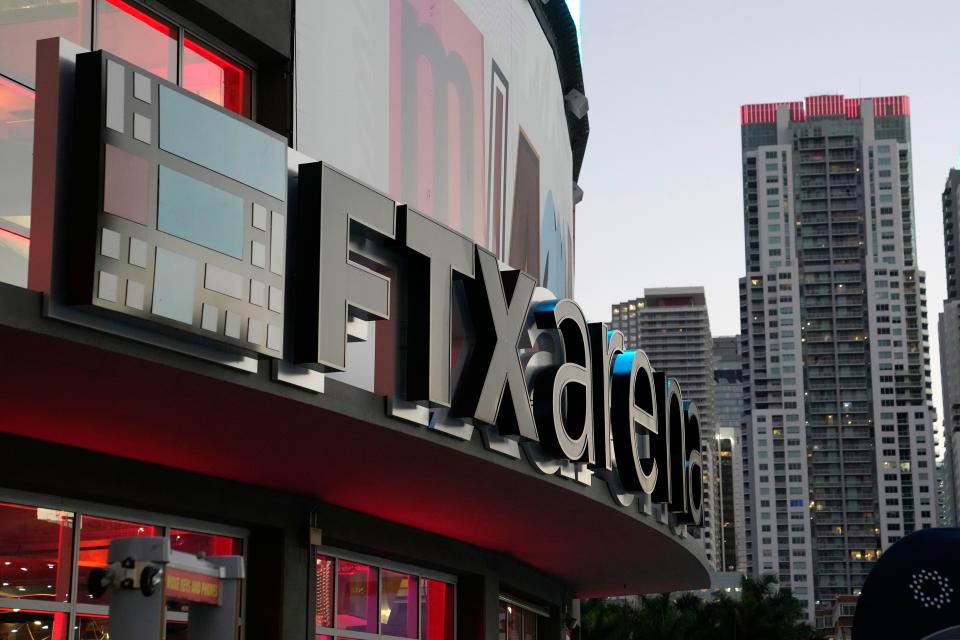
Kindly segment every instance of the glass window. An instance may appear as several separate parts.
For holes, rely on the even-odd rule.
[[[27,238],[0,228],[0,281],[20,287],[27,287],[27,281],[29,246],[30,242]]]
[[[341,629],[374,633],[378,632],[378,569],[367,565],[341,560],[338,562],[337,583],[337,599],[336,628]]]
[[[522,622],[522,617],[520,609],[511,604],[500,602],[498,615],[499,623],[499,640],[521,640]]]
[[[14,599],[33,599],[51,602],[64,602],[70,600],[70,593],[74,514],[54,510],[0,503],[0,597]]]
[[[316,569],[316,626],[314,640],[353,640],[356,631],[371,634],[375,638],[406,638],[428,640],[454,640],[455,585],[450,582],[421,576],[418,572],[368,564],[318,553],[315,557]]]
[[[0,73],[31,86],[35,86],[35,53],[37,40],[59,36],[85,47],[89,47],[89,19],[84,19],[89,13],[89,0],[23,0],[0,2]]]
[[[419,584],[418,577],[410,574],[396,572],[384,569],[382,577],[380,613],[381,634],[406,638],[418,638],[419,630],[418,616]]]
[[[33,135],[34,129],[34,92],[18,84],[0,77],[0,281],[22,287],[27,286],[32,178]],[[0,44],[5,36],[0,29]],[[0,23],[4,13],[0,8]]]
[[[177,529],[171,529],[169,533],[171,540],[171,550],[197,555],[201,552],[207,556],[214,556],[243,555],[243,541],[238,538],[204,533],[200,533]]]
[[[334,628],[333,604],[334,580],[334,573],[335,559],[317,554],[316,561],[316,627]]]
[[[498,616],[499,620],[499,640],[537,640],[537,634],[538,616],[535,612],[512,603],[500,600]]]
[[[214,52],[189,36],[185,36],[183,56],[183,87],[235,113],[246,116],[250,116],[250,72],[245,68]]]
[[[22,608],[0,610],[0,640],[108,640],[109,591],[101,599],[92,599],[86,586],[92,568],[106,566],[110,542],[120,537],[164,536],[164,527],[98,517],[39,506],[0,503],[0,598],[8,604],[15,600],[24,603]],[[194,554],[202,551],[210,555],[242,555],[244,542],[242,538],[175,529],[169,531],[172,549]],[[187,640],[186,607],[168,603],[167,640]],[[78,575],[77,593],[72,592],[72,576],[75,570]],[[72,635],[69,626],[70,615],[81,614],[76,617]],[[77,521],[81,529],[77,536],[74,525]]]
[[[101,598],[95,600],[86,587],[90,571],[94,568],[108,566],[107,562],[110,542],[119,538],[163,535],[161,528],[149,525],[95,517],[83,515],[80,519],[81,527],[80,534],[78,594],[80,603],[108,604],[110,597],[109,589]]]
[[[45,640],[66,640],[69,622],[69,614],[34,611],[26,609],[0,609],[0,638],[14,640],[24,639]]]
[[[106,615],[83,615],[76,618],[76,640],[109,640],[109,621]],[[165,639],[170,640],[188,640],[188,628],[186,623],[181,621],[167,621],[166,626],[166,632]],[[17,640],[21,640],[18,636],[13,636]],[[42,640],[38,636],[35,640]]]
[[[537,616],[532,612],[524,610],[523,613],[523,627],[522,636],[523,640],[536,640],[537,636]]]
[[[0,227],[22,236],[29,236],[34,118],[34,92],[20,85],[0,77]]]
[[[178,60],[178,29],[169,23],[122,0],[97,0],[97,46],[151,72],[160,77],[172,82],[177,82]]]
[[[429,579],[422,580],[421,613],[424,640],[454,640],[454,622],[455,600],[454,585],[437,580]]]

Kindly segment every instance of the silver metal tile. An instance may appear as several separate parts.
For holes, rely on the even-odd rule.
[[[269,289],[269,310],[278,313],[283,313],[283,290],[279,288],[271,286]]]
[[[267,348],[278,352],[282,351],[283,340],[282,333],[282,327],[271,324],[267,326]]]
[[[107,61],[107,94],[106,117],[106,127],[124,134],[125,110],[125,69],[118,63],[111,61]]]
[[[207,331],[214,332],[218,332],[219,322],[219,308],[210,304],[204,303],[202,307],[201,324],[201,328]]]
[[[120,260],[120,248],[121,238],[120,234],[104,227],[101,234],[101,255],[117,260]]]
[[[257,229],[264,231],[267,231],[267,211],[265,207],[253,202],[252,226]]]
[[[241,325],[241,316],[235,312],[227,311],[225,319],[225,336],[236,339],[240,339]]]
[[[266,307],[267,303],[267,288],[265,283],[255,280],[250,280],[250,303],[260,307]]]
[[[145,288],[142,283],[132,280],[127,280],[126,297],[126,306],[143,311],[145,300]]]
[[[270,235],[271,233],[270,271],[278,275],[283,275],[286,257],[285,246],[285,216],[278,212],[272,211]]]
[[[240,300],[244,299],[244,278],[240,275],[208,263],[205,270],[204,288]]]
[[[118,284],[118,277],[111,273],[100,271],[98,281],[98,298],[111,302],[117,302]]]
[[[131,236],[129,244],[129,257],[128,261],[132,265],[143,268],[147,268],[147,244],[143,241]]]
[[[263,346],[265,342],[266,334],[264,322],[251,318],[248,320],[247,341],[258,346]]]
[[[146,144],[151,144],[151,120],[145,116],[135,112],[133,123],[134,137],[138,140]]]
[[[141,74],[134,72],[134,97],[139,100],[148,104],[152,102],[151,83],[149,78]]]
[[[252,240],[251,245],[251,265],[262,268],[266,268],[266,246],[263,244]]]

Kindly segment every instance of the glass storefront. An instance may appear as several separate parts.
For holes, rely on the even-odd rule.
[[[231,111],[247,117],[251,115],[252,70],[192,34],[188,34],[184,27],[131,1],[117,0],[24,0],[13,3],[0,1],[0,282],[25,287],[27,283],[32,179],[36,40],[59,36],[87,48],[106,50],[185,88]]]
[[[87,588],[87,579],[92,568],[106,567],[110,542],[116,538],[146,536],[170,536],[172,549],[193,554],[203,551],[209,555],[244,555],[244,538],[241,532],[217,532],[214,528],[173,526],[160,517],[113,517],[109,510],[78,506],[72,509],[51,501],[21,499],[18,495],[16,500],[0,501],[0,640],[108,640],[109,591],[100,598],[94,598]],[[168,605],[167,639],[185,640],[189,613],[188,605],[170,601]]]
[[[435,575],[415,568],[395,565],[377,559],[354,557],[330,549],[316,552],[316,640],[355,640],[357,633],[367,640],[384,639],[453,640],[455,617],[455,581],[451,577]]]

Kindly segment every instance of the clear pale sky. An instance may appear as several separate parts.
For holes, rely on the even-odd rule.
[[[740,0],[582,0],[583,75],[590,106],[591,134],[579,183],[586,195],[577,209],[575,295],[591,320],[609,320],[611,303],[642,295],[644,287],[704,285],[713,335],[739,333],[738,278],[744,274],[739,106],[746,103],[784,101],[826,92],[865,97],[906,94],[911,97],[913,181],[919,267],[926,272],[934,399],[941,409],[936,320],[946,293],[940,195],[949,169],[955,165],[960,147],[960,1],[806,0],[799,2]]]

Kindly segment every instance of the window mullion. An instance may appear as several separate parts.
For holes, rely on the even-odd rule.
[[[378,635],[382,637],[382,617],[380,613],[383,602],[383,577],[384,571],[382,567],[377,567],[378,585],[378,598],[375,612],[377,623],[377,627]]]
[[[94,51],[98,49],[99,35],[97,26],[99,13],[99,2],[95,0],[91,0],[91,9],[90,16],[91,20],[90,27],[90,36],[91,50]]]
[[[335,629],[338,625],[339,591],[339,581],[340,569],[339,567],[340,559],[334,556],[333,557],[333,563],[332,568],[334,572],[333,597],[333,605],[332,607],[333,615],[332,625]]]
[[[183,71],[184,49],[185,30],[182,26],[178,26],[178,36],[177,59],[177,86],[183,86]]]
[[[80,512],[73,512],[73,537],[71,561],[71,575],[69,601],[70,609],[68,617],[68,640],[74,640],[77,634],[77,618],[78,589],[80,554],[80,536],[81,516]]]

